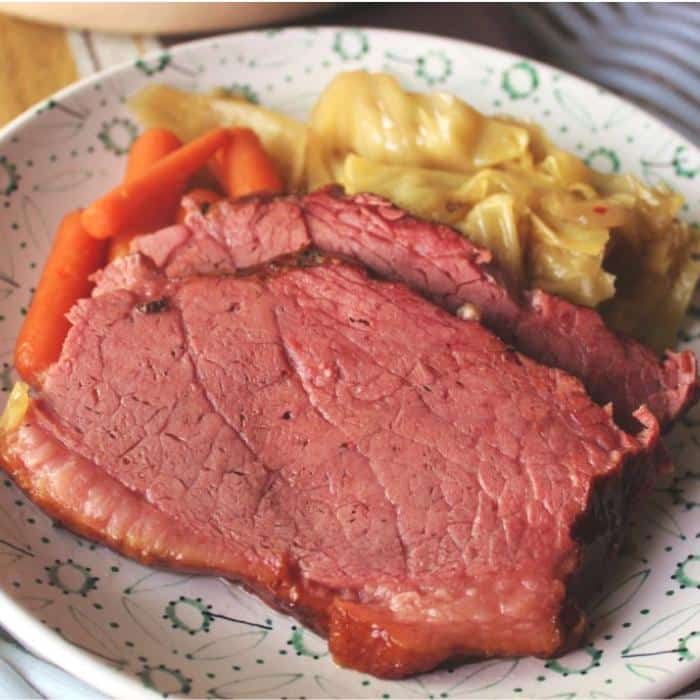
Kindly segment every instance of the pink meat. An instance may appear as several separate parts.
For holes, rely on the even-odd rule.
[[[345,256],[362,264],[386,278],[403,281],[452,311],[469,302],[480,310],[482,322],[517,349],[540,362],[563,369],[582,380],[591,396],[601,404],[612,403],[619,423],[632,430],[634,411],[646,404],[663,426],[667,427],[695,401],[697,390],[697,362],[692,352],[668,353],[660,360],[654,352],[633,340],[616,334],[607,328],[598,313],[538,290],[519,295],[511,289],[491,261],[491,256],[448,227],[417,220],[378,196],[362,194],[348,199],[331,188],[308,195],[303,203],[311,238],[318,247],[332,254]]]
[[[100,290],[71,311],[72,327],[58,363],[52,367],[23,427],[5,442],[7,467],[29,494],[76,529],[142,559],[221,574],[244,582],[266,599],[296,615],[329,637],[331,650],[339,663],[382,676],[401,677],[464,655],[554,654],[579,640],[584,628],[577,592],[581,580],[591,583],[619,543],[628,482],[657,440],[658,431],[651,413],[636,414],[649,427],[635,439],[618,429],[608,412],[591,401],[579,382],[561,371],[541,366],[511,350],[478,323],[459,320],[401,285],[369,279],[360,269],[334,262],[307,268],[283,268],[272,274],[166,280],[142,260],[142,276],[133,264],[125,287]],[[63,489],[67,475],[78,480],[84,504]]]

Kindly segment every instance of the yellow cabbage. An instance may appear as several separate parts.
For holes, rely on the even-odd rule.
[[[518,158],[526,152],[529,138],[527,130],[520,126],[486,118],[461,100],[447,93],[421,94],[404,92],[394,77],[357,71],[339,74],[324,91],[315,106],[309,125],[309,144],[306,163],[308,184],[312,189],[338,180],[346,155],[353,153],[383,163],[434,168],[464,172]]]
[[[601,267],[609,235],[605,227],[582,224],[590,210],[590,204],[581,199],[581,195],[567,191],[554,191],[547,179],[537,173],[518,174],[514,172],[485,169],[469,175],[420,168],[386,165],[352,155],[346,158],[340,181],[350,194],[368,191],[384,196],[418,216],[451,225],[478,244],[491,250],[498,261],[518,283],[562,295],[577,303],[594,306],[614,295],[614,277]]]
[[[8,397],[4,411],[0,416],[0,436],[10,433],[17,429],[26,415],[30,403],[29,390],[28,385],[19,380],[14,386]]]

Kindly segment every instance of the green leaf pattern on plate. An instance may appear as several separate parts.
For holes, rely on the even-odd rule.
[[[679,638],[673,638],[671,635],[685,629],[689,623],[693,621],[700,612],[700,603],[676,611],[656,620],[632,640],[621,652],[623,656],[629,657],[632,652],[638,652],[642,650],[649,650],[654,651],[657,644],[669,641],[673,644],[678,642]]]
[[[624,578],[622,581],[616,582],[613,588],[609,589],[601,596],[596,601],[590,608],[590,615],[592,621],[598,622],[610,615],[615,614],[630,602],[637,594],[648,578],[651,570],[647,568],[630,575]]]
[[[669,669],[662,667],[645,664],[631,664],[626,664],[627,670],[643,679],[650,681],[654,681],[670,673]]]
[[[215,688],[210,691],[212,697],[225,698],[268,697],[280,697],[282,689],[286,690],[293,684],[297,684],[304,676],[300,673],[276,673],[268,675],[253,675],[231,681]]]

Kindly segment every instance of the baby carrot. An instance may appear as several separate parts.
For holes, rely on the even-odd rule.
[[[88,207],[82,214],[82,223],[86,230],[96,238],[108,238],[143,224],[149,217],[149,212],[162,205],[173,190],[184,186],[188,178],[205,165],[216,151],[226,145],[230,138],[229,131],[220,127],[184,145],[155,164],[139,177],[132,181],[121,185]]]
[[[215,162],[214,170],[219,173],[223,185],[230,196],[235,198],[257,193],[278,193],[282,191],[283,187],[281,179],[273,161],[266,152],[255,132],[246,128],[232,129],[232,136],[230,142],[223,148],[220,156]]]
[[[86,232],[81,223],[81,211],[76,211],[67,215],[61,223],[55,237],[52,248],[16,342],[14,357],[14,364],[21,377],[31,385],[36,386],[41,383],[43,373],[59,357],[63,343],[70,326],[66,314],[78,299],[88,296],[93,286],[88,278],[104,264],[108,242],[95,239]]]
[[[135,140],[130,150],[123,182],[132,182],[143,174],[158,161],[181,147],[182,143],[171,130],[159,128],[151,128],[146,131]]]
[[[226,184],[224,174],[224,163],[223,159],[224,155],[224,149],[219,149],[208,162],[208,168],[210,172],[221,187],[226,188]]]
[[[201,188],[196,188],[186,193],[186,196],[192,200],[197,206],[209,205],[214,203],[222,198],[220,194],[212,190]],[[177,224],[183,224],[188,210],[181,204],[178,209],[175,219]]]
[[[174,133],[166,129],[153,128],[146,131],[136,139],[130,150],[123,182],[127,183],[132,182],[145,173],[157,162],[182,146],[181,142]],[[138,235],[159,229],[172,223],[174,213],[182,193],[182,188],[174,187],[170,197],[166,197],[151,213],[149,224],[139,226],[134,230],[129,230],[119,234],[111,239],[108,255],[109,262],[128,253],[131,241]]]

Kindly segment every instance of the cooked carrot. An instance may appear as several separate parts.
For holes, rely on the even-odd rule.
[[[254,131],[246,128],[232,129],[232,137],[230,141],[213,164],[214,173],[218,172],[223,185],[230,196],[235,198],[257,193],[280,193],[283,188],[282,181],[273,161],[266,152]]]
[[[88,277],[104,265],[108,242],[95,239],[84,230],[79,210],[69,214],[63,219],[55,236],[52,249],[43,270],[40,280],[16,342],[14,358],[14,364],[21,377],[31,385],[38,386],[44,371],[59,357],[63,343],[70,326],[65,315],[79,298],[88,296],[93,286]]]
[[[186,196],[192,200],[197,206],[209,205],[214,203],[222,198],[220,194],[212,190],[201,188],[196,188],[186,193]],[[175,222],[179,224],[183,224],[188,210],[181,204],[178,209],[175,219]]]
[[[143,175],[156,163],[182,146],[181,142],[174,133],[166,129],[153,128],[144,132],[133,144],[130,150],[123,182],[127,183],[132,182]],[[128,254],[131,242],[136,236],[156,230],[172,223],[176,209],[182,194],[182,187],[174,187],[170,197],[165,197],[158,207],[152,211],[147,225],[142,224],[133,230],[126,231],[112,238],[108,253],[108,260],[110,261]]]
[[[123,182],[132,182],[141,176],[158,161],[181,147],[182,143],[174,133],[168,129],[152,128],[146,131],[135,140],[130,150]]]
[[[212,174],[219,185],[222,189],[226,189],[226,182],[224,174],[224,163],[223,159],[224,153],[224,149],[219,149],[208,162],[208,169],[210,174]]]
[[[149,224],[152,217],[152,211],[163,206],[174,189],[184,186],[188,178],[205,165],[215,152],[227,144],[231,137],[228,130],[221,128],[212,131],[188,143],[162,159],[141,176],[130,182],[121,185],[88,207],[82,214],[82,222],[86,230],[96,238],[109,238],[141,225]]]

